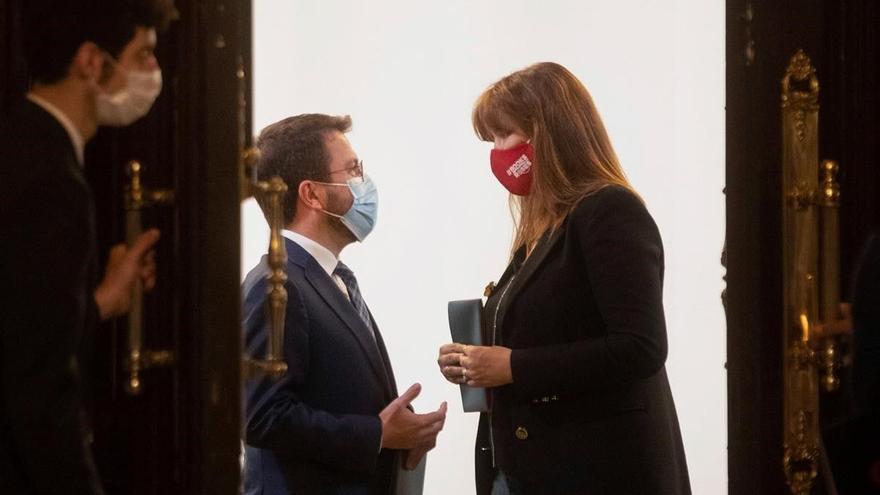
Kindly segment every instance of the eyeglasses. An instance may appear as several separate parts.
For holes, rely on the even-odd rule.
[[[332,174],[340,172],[346,172],[349,177],[356,178],[363,178],[364,173],[363,160],[358,160],[355,164],[349,167],[341,169],[333,170],[329,171],[329,174]]]

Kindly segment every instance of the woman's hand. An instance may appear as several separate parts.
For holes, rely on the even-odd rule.
[[[487,347],[483,346],[474,346],[454,343],[441,346],[438,360],[438,364],[444,377],[452,383],[478,387],[496,387],[512,383],[512,376],[510,364],[511,349],[498,346]]]
[[[450,382],[454,384],[464,384],[466,381],[462,368],[460,365],[460,360],[464,355],[464,345],[453,343],[441,346],[437,362],[444,377]]]

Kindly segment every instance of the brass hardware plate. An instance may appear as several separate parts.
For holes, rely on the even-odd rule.
[[[817,279],[819,268],[818,222],[819,218],[815,200],[818,188],[818,105],[819,83],[810,60],[800,49],[791,59],[782,83],[782,136],[783,216],[783,250],[784,310],[783,325],[784,347],[784,454],[783,463],[786,479],[793,495],[808,495],[818,473],[819,435],[818,371],[814,352],[811,347],[811,327],[819,319]]]

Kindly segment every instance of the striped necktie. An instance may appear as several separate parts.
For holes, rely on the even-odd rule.
[[[369,312],[366,304],[362,297],[354,274],[345,264],[340,261],[333,273],[340,277],[347,289],[350,301],[369,330],[375,340],[375,334]]]

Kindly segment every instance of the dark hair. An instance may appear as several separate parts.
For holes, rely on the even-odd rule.
[[[178,16],[172,0],[27,0],[23,2],[23,44],[30,74],[35,81],[48,84],[59,81],[67,76],[69,68],[77,51],[84,42],[92,42],[112,55],[117,57],[128,43],[132,40],[138,27],[166,29],[169,22]]]
[[[274,176],[279,176],[289,187],[283,201],[283,217],[285,225],[291,224],[296,212],[299,185],[305,180],[324,181],[328,180],[330,160],[326,150],[325,137],[328,132],[337,131],[344,133],[350,132],[352,124],[351,116],[333,116],[321,114],[303,114],[284,119],[268,126],[262,130],[258,138],[257,146],[260,151],[260,158],[256,168],[258,181],[267,181]],[[265,215],[266,207],[258,194],[257,200]]]

